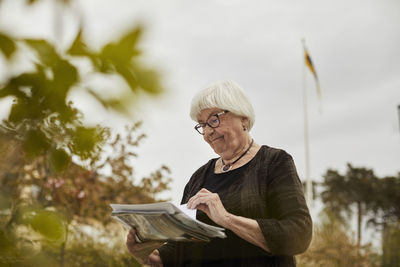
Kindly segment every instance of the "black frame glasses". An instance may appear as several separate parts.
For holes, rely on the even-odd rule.
[[[220,116],[229,112],[230,111],[226,110],[216,114],[210,115],[205,123],[199,123],[194,127],[197,132],[202,135],[204,135],[205,129],[205,128],[207,125],[212,128],[216,128],[219,127],[220,123],[220,121],[219,116]]]

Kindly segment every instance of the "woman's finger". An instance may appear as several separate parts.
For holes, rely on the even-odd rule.
[[[205,188],[203,188],[198,192],[202,192],[211,193],[210,191]]]
[[[129,239],[133,239],[134,240],[136,234],[136,230],[132,228],[128,233],[127,238]]]
[[[203,191],[204,192],[199,191],[197,194],[190,198],[188,202],[187,203],[187,208],[196,208],[193,206],[193,202],[200,197],[206,197],[213,193],[208,192],[210,191],[207,192]]]
[[[193,200],[191,204],[191,207],[195,209],[196,209],[198,205],[203,204],[207,205],[208,207],[210,200],[211,202],[210,196],[208,195],[204,196],[200,196]]]

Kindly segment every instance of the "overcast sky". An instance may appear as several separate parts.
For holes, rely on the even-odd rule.
[[[117,36],[133,25],[140,22],[146,27],[142,46],[145,58],[162,72],[167,92],[161,99],[143,100],[137,115],[131,121],[144,120],[143,131],[149,136],[138,149],[139,157],[136,161],[136,173],[144,176],[164,163],[171,168],[174,181],[171,185],[172,190],[165,195],[176,201],[180,200],[184,186],[194,171],[213,157],[218,157],[193,128],[195,123],[188,117],[191,97],[210,82],[227,79],[235,80],[244,88],[252,102],[256,113],[256,121],[251,133],[257,143],[284,149],[293,156],[300,176],[303,180],[305,173],[303,103],[303,53],[301,38],[305,40],[319,76],[322,93],[322,113],[319,112],[315,83],[308,70],[306,77],[309,117],[311,175],[317,182],[329,167],[345,172],[347,162],[357,167],[371,167],[379,176],[394,175],[400,171],[400,134],[397,107],[400,103],[400,4],[399,0],[272,1],[204,0],[200,1],[186,0],[87,0],[74,2],[73,8],[83,14],[85,29],[90,44],[97,46]],[[52,37],[52,10],[41,5],[25,10],[17,10],[7,1],[3,1],[3,8],[0,18],[0,29],[47,37]],[[85,111],[88,120],[120,129],[124,121],[101,113],[84,98],[75,96],[76,105]],[[76,32],[77,17],[67,10],[64,15],[67,30],[63,40],[67,43]]]

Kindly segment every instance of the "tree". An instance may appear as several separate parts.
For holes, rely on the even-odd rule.
[[[379,179],[379,183],[377,185],[376,192],[380,192],[373,197],[372,205],[372,209],[375,216],[371,222],[376,225],[382,225],[386,223],[400,221],[400,173],[396,176],[389,176]]]
[[[162,166],[148,177],[134,182],[133,177],[133,159],[137,156],[134,150],[143,138],[144,134],[137,134],[140,122],[131,127],[127,127],[124,135],[118,134],[103,145],[103,149],[114,152],[91,160],[90,165],[85,168],[71,162],[68,168],[60,171],[50,168],[49,159],[46,155],[38,156],[32,160],[26,158],[22,147],[24,143],[13,140],[7,141],[5,136],[0,135],[2,148],[13,147],[14,151],[2,149],[0,155],[7,160],[2,162],[0,172],[1,195],[0,206],[1,214],[10,214],[6,216],[0,216],[3,222],[1,229],[3,234],[0,238],[2,242],[8,241],[10,245],[10,251],[0,251],[0,262],[7,263],[7,257],[11,254],[18,254],[13,256],[24,262],[32,259],[32,255],[17,256],[21,252],[12,248],[21,243],[32,244],[24,246],[30,250],[43,243],[43,239],[33,237],[34,232],[39,232],[52,244],[43,251],[53,251],[55,247],[60,247],[60,253],[54,257],[63,265],[66,253],[68,236],[72,234],[76,238],[82,226],[90,227],[101,233],[107,229],[109,235],[103,233],[103,239],[108,238],[111,243],[113,238],[121,229],[110,217],[111,210],[108,204],[115,203],[147,203],[161,200],[157,198],[158,193],[168,190],[170,180],[167,176],[170,171],[166,166]],[[18,236],[17,231],[21,226],[25,226],[34,231],[27,230],[28,236]],[[81,234],[87,240],[87,235]],[[108,168],[108,172],[103,171]]]
[[[157,194],[168,189],[169,169],[163,165],[148,177],[133,183],[133,170],[131,158],[136,155],[130,150],[138,144],[143,135],[133,136],[139,125],[135,125],[127,130],[126,139],[118,135],[112,140],[110,130],[101,126],[86,126],[82,121],[83,116],[68,99],[70,92],[77,89],[84,90],[106,108],[123,114],[141,92],[153,95],[159,94],[162,89],[157,71],[145,66],[138,46],[143,29],[141,26],[134,27],[117,41],[104,44],[100,50],[96,51],[85,44],[84,28],[82,24],[72,42],[66,49],[45,39],[15,38],[12,33],[0,32],[0,64],[11,64],[17,54],[34,54],[34,62],[24,62],[32,68],[20,72],[10,73],[5,77],[0,77],[0,99],[12,97],[13,101],[8,118],[0,124],[0,215],[0,265],[53,266],[58,262],[62,266],[65,262],[65,254],[68,249],[68,236],[76,238],[88,238],[83,226],[87,226],[109,234],[103,234],[113,245],[112,236],[117,230],[111,230],[113,224],[109,216],[110,210],[106,208],[110,202],[148,202],[157,201]],[[111,97],[106,97],[95,88],[87,86],[85,82],[90,77],[99,75],[109,77],[118,77],[121,82],[116,85],[128,88],[124,93]],[[104,158],[102,151],[108,144],[115,153]],[[82,60],[88,64],[90,71],[85,73],[81,67]],[[112,170],[109,174],[101,173],[101,169],[107,167]],[[70,1],[64,0],[57,3],[66,7]],[[29,0],[27,4],[35,4],[36,0]],[[99,254],[110,253],[104,249]]]
[[[381,230],[382,234],[382,266],[391,266],[398,261],[400,256],[399,251],[400,238],[398,239],[400,216],[400,175],[380,178],[376,177],[371,169],[361,168],[355,168],[349,164],[346,173],[344,176],[334,170],[328,170],[324,176],[324,180],[322,184],[324,190],[321,195],[322,200],[326,206],[325,210],[335,215],[342,223],[347,221],[355,209],[357,218],[357,241],[358,247],[362,248],[361,243],[363,218],[367,218],[366,223],[367,226],[373,226]]]
[[[400,260],[400,222],[391,222],[393,223],[388,223],[384,225],[382,232],[382,266],[384,267],[395,266],[399,266]]]
[[[325,205],[325,209],[329,210],[329,212],[334,214],[342,223],[346,222],[347,217],[351,216],[350,201],[350,194],[347,187],[346,178],[337,171],[336,170],[328,169],[326,173],[323,176],[324,179],[321,185],[324,190],[321,194],[321,199]]]
[[[377,178],[371,169],[361,168],[354,168],[351,164],[347,164],[347,171],[345,175],[341,175],[336,171],[332,170],[328,170],[324,176],[324,180],[322,184],[325,190],[321,194],[322,200],[328,209],[344,222],[348,218],[351,216],[354,205],[357,212],[357,244],[361,247],[362,233],[362,224],[363,218],[370,211],[377,185]]]
[[[314,231],[312,243],[306,253],[296,257],[297,262],[299,267],[306,266],[326,266],[330,267],[353,266],[379,266],[379,258],[376,253],[374,253],[369,245],[365,245],[360,248],[355,240],[348,235],[346,228],[341,219],[339,219],[332,213],[325,211],[320,216],[321,218],[320,223],[314,226]]]
[[[381,229],[382,233],[382,266],[396,266],[400,261],[400,173],[396,176],[390,176],[379,179],[377,190],[374,195],[372,206],[373,217],[369,221],[369,223]]]
[[[61,166],[65,166],[72,155],[78,156],[82,161],[95,156],[100,150],[101,142],[105,139],[107,134],[101,126],[89,127],[82,124],[82,116],[67,98],[72,89],[80,88],[90,94],[106,108],[122,112],[127,110],[141,91],[150,94],[157,94],[162,91],[158,73],[154,70],[145,66],[138,45],[143,30],[141,26],[134,27],[125,35],[117,41],[106,44],[98,51],[89,48],[84,42],[83,26],[77,30],[77,36],[70,46],[63,50],[44,39],[19,39],[5,33],[0,33],[0,50],[7,61],[11,61],[16,53],[25,54],[23,47],[30,49],[36,56],[34,62],[26,62],[27,65],[31,65],[33,70],[13,74],[0,80],[0,98],[13,97],[13,102],[10,113],[6,121],[1,126],[2,131],[24,141],[24,149],[29,155],[34,157],[46,151],[51,151],[53,156],[53,162],[57,162]],[[119,95],[107,98],[104,93],[100,92],[94,88],[88,88],[85,82],[94,76],[99,75],[110,77],[119,77],[131,91]],[[91,70],[84,72],[80,70],[81,64],[75,59],[79,59],[89,63]]]

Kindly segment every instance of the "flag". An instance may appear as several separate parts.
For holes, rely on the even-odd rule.
[[[314,76],[315,80],[316,80],[317,90],[318,96],[320,100],[321,97],[321,93],[320,86],[317,74],[314,66],[310,56],[304,44],[305,63],[306,65],[310,70]]]

